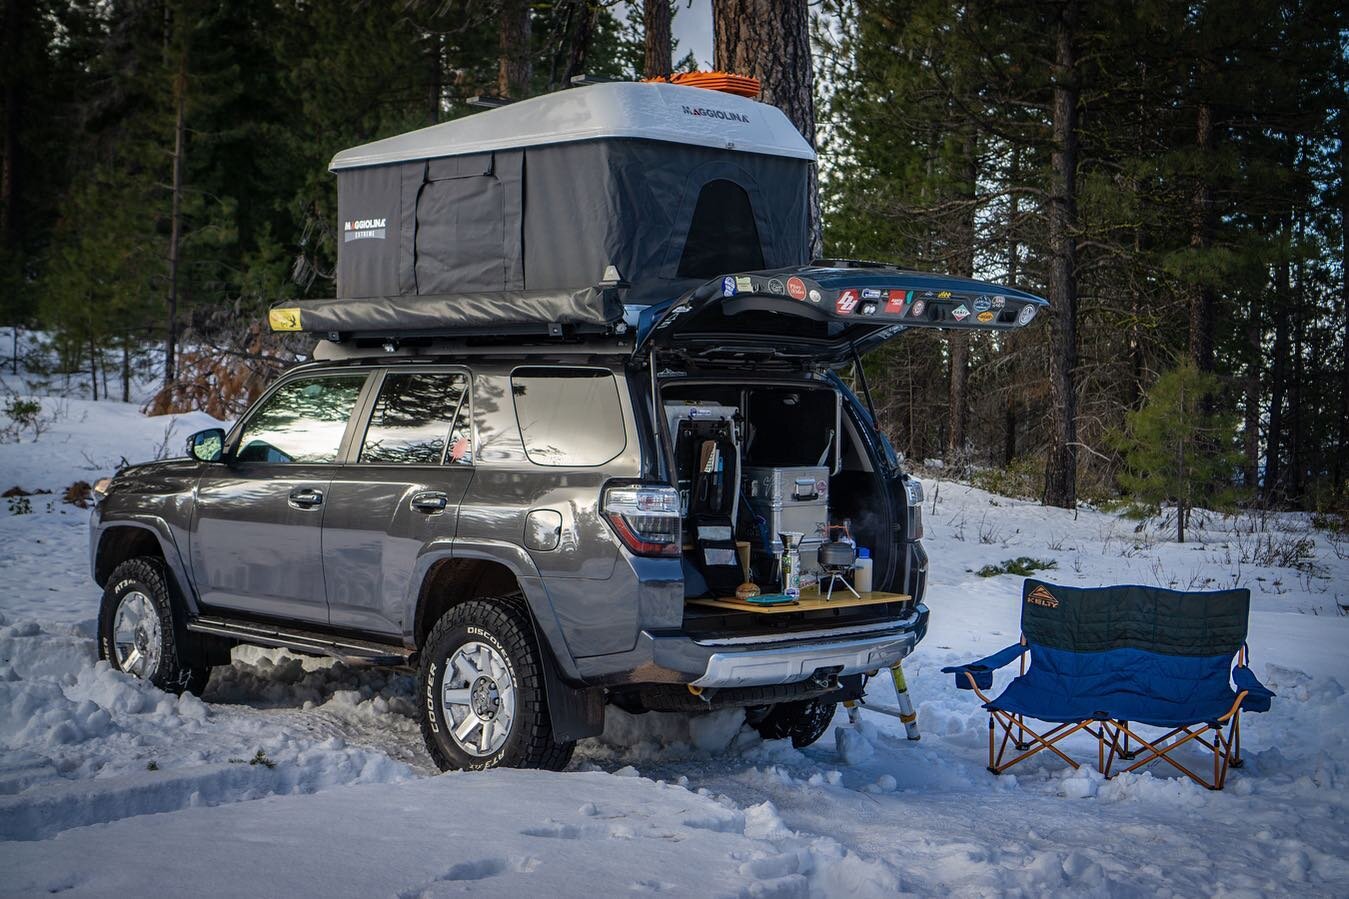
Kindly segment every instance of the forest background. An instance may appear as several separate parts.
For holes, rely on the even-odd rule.
[[[1087,2],[1083,0],[711,0],[715,66],[754,76],[820,152],[815,221],[821,257],[876,260],[997,281],[1043,294],[1052,304],[1046,319],[1018,333],[913,332],[868,357],[865,372],[883,429],[913,464],[939,465],[993,489],[1071,508],[1079,499],[1173,508],[1240,503],[1343,513],[1349,500],[1349,289],[1346,285],[1347,14],[1329,0]],[[259,327],[265,308],[279,299],[333,295],[336,186],[325,165],[338,149],[478,111],[473,98],[519,98],[571,87],[573,77],[639,79],[695,66],[670,33],[682,0],[626,3],[567,0],[4,0],[0,18],[0,323],[19,333],[41,331],[58,375],[81,374],[96,398],[129,399],[134,381],[153,374],[165,384],[147,411],[197,408],[230,418],[303,348],[278,341]]]

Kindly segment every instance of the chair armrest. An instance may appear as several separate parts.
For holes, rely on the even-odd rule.
[[[1242,704],[1243,709],[1254,712],[1264,712],[1269,710],[1271,706],[1271,700],[1276,694],[1260,683],[1249,667],[1240,665],[1233,669],[1232,677],[1237,690],[1246,692],[1246,697]]]
[[[1019,658],[1029,647],[1023,644],[1017,643],[989,656],[967,664],[941,668],[942,673],[954,673],[957,689],[990,689],[992,685],[992,672]],[[970,684],[970,678],[965,675],[973,677],[975,683]]]

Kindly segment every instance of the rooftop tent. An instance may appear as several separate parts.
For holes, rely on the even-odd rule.
[[[663,301],[724,272],[772,268],[807,263],[807,183],[814,152],[779,109],[738,96],[688,86],[648,83],[603,83],[545,95],[340,152],[329,166],[338,178],[340,234],[336,300],[297,303],[306,318],[356,331],[364,320],[442,322],[452,330],[462,313],[481,326],[542,321],[600,324],[618,319],[622,303],[640,305]],[[597,288],[608,270],[630,285],[621,299]]]

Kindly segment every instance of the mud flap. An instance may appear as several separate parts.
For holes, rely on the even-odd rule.
[[[538,640],[542,659],[547,701],[554,742],[565,743],[588,737],[597,736],[603,732],[605,704],[602,688],[591,688],[579,689],[569,686],[563,679],[551,648],[546,641]]]

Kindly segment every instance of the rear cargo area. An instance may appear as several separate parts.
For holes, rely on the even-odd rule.
[[[825,382],[805,380],[756,384],[680,382],[661,391],[666,430],[672,448],[684,522],[685,627],[692,632],[733,632],[745,629],[792,630],[897,617],[909,599],[881,583],[868,584],[854,565],[858,555],[874,552],[874,541],[893,539],[894,525],[884,520],[876,495],[884,487],[857,446],[855,432],[838,392]]]

